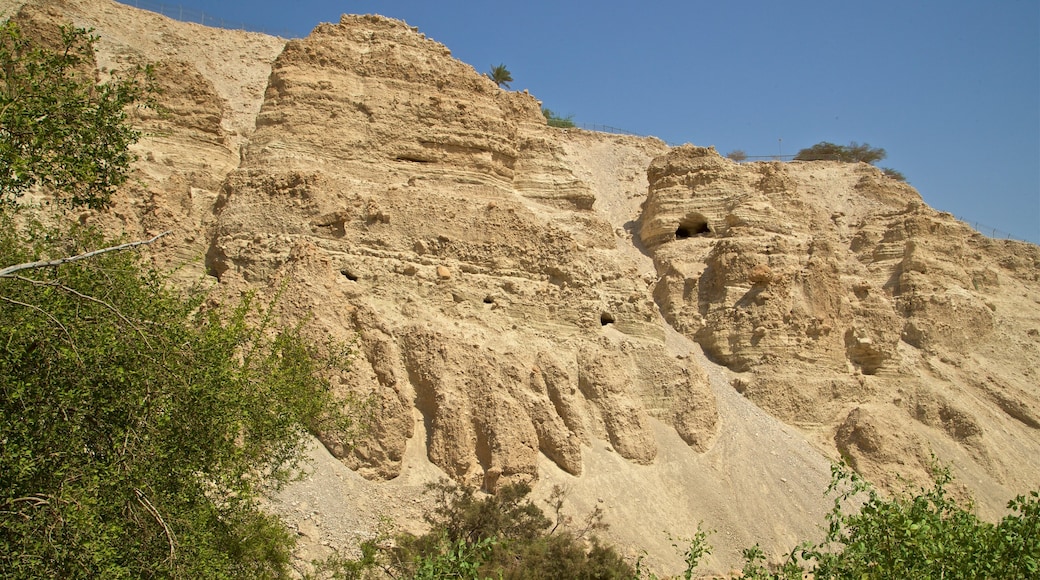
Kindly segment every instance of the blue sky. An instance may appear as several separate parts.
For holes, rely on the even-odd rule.
[[[605,0],[484,2],[452,0],[182,0],[166,4],[166,11],[202,12],[227,24],[286,36],[303,37],[320,22],[336,22],[341,13],[376,13],[401,19],[450,48],[455,57],[483,72],[502,62],[512,71],[514,90],[527,89],[554,111],[579,123],[607,125],[681,144],[713,145],[723,154],[738,148],[753,156],[792,154],[823,140],[843,144],[855,141],[885,148],[889,157],[878,164],[903,172],[929,205],[980,225],[984,232],[1040,243],[1040,3],[1035,0],[874,1],[866,3],[823,1],[642,1]],[[123,0],[153,9],[159,8],[155,0]]]

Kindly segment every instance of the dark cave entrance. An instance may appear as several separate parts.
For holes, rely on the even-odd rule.
[[[675,232],[675,239],[679,240],[701,235],[713,233],[706,218],[702,214],[694,212],[688,215],[681,220]]]

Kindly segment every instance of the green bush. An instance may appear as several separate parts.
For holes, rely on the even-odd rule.
[[[472,578],[537,579],[546,578],[631,580],[636,577],[636,571],[614,549],[599,542],[590,532],[601,527],[599,510],[595,511],[582,521],[579,529],[573,529],[570,521],[562,516],[563,494],[557,489],[550,500],[556,519],[551,519],[527,498],[531,490],[526,484],[506,485],[493,494],[484,495],[471,488],[441,483],[428,487],[435,499],[435,508],[425,516],[432,529],[424,535],[401,534],[389,542],[385,537],[362,544],[362,557],[356,560],[340,559],[325,565],[322,574],[336,578]]]
[[[996,526],[978,519],[969,506],[961,507],[949,495],[946,488],[952,479],[948,468],[935,468],[932,488],[885,498],[855,474],[838,466],[830,491],[838,491],[829,519],[829,531],[825,544],[805,551],[803,556],[815,562],[813,572],[817,578],[1021,578],[1036,577],[1040,555],[1040,511],[1037,507],[1037,492],[1013,500],[1008,507],[1013,511]],[[847,514],[841,509],[844,503],[864,493],[868,496],[857,514]]]
[[[0,357],[0,564],[6,578],[285,577],[292,541],[283,525],[260,511],[256,500],[267,487],[284,482],[295,467],[307,435],[304,428],[351,428],[326,382],[318,353],[303,340],[297,329],[274,331],[269,312],[258,311],[248,299],[227,312],[206,308],[203,292],[184,297],[167,288],[163,278],[139,266],[133,252],[112,252],[55,266],[28,268],[0,276],[0,335],[5,338]],[[4,266],[65,258],[112,244],[85,227],[57,230],[35,226],[18,228],[9,212],[0,215],[0,263]]]
[[[813,146],[799,151],[793,159],[803,161],[826,160],[848,162],[862,162],[872,164],[885,158],[887,154],[883,148],[872,148],[867,143],[861,144],[852,142],[847,146],[825,142],[821,142]]]
[[[826,539],[821,544],[804,544],[794,549],[786,561],[775,567],[766,566],[764,555],[757,545],[744,551],[745,563],[741,577],[756,580],[799,580],[807,576],[817,579],[878,579],[901,578],[928,579],[1019,579],[1036,578],[1040,572],[1040,492],[1034,491],[1013,500],[1008,505],[1011,512],[995,525],[979,520],[969,506],[962,507],[950,497],[946,489],[951,480],[948,468],[935,468],[932,488],[885,498],[856,474],[840,464],[834,467],[828,492],[834,495],[834,505],[829,515]],[[861,504],[855,513],[847,513],[847,505]]]
[[[485,577],[480,574],[481,566],[488,561],[495,544],[494,540],[490,538],[471,543],[464,540],[458,540],[454,542],[447,542],[443,539],[434,549],[416,558],[415,572],[412,578],[416,580],[445,580],[449,579],[470,580],[481,580]]]
[[[559,128],[571,128],[575,127],[575,123],[573,121],[573,114],[566,117],[561,117],[548,108],[543,106],[542,113],[545,118],[549,126]]]
[[[83,29],[63,27],[60,47],[43,47],[26,38],[15,23],[8,21],[0,24],[0,184],[0,203],[11,203],[35,185],[45,186],[57,195],[57,199],[73,206],[104,207],[108,205],[112,192],[127,179],[134,156],[127,148],[140,136],[128,121],[130,108],[146,101],[152,93],[150,68],[136,69],[128,78],[115,77],[105,84],[94,81],[94,44],[98,39]]]

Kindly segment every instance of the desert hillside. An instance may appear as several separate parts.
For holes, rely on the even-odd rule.
[[[706,567],[722,573],[739,565],[741,548],[758,543],[772,556],[785,555],[797,541],[821,535],[830,463],[842,456],[883,489],[925,481],[932,455],[952,466],[959,494],[973,497],[983,518],[996,518],[1008,499],[1040,483],[1040,247],[1021,242],[990,239],[924,203],[913,188],[868,165],[831,162],[734,163],[705,146],[670,147],[656,139],[547,127],[536,95],[505,91],[405,22],[374,16],[345,16],[297,41],[183,23],[107,0],[0,1],[0,13],[43,36],[63,22],[93,28],[99,36],[98,74],[154,62],[168,116],[141,116],[136,175],[107,212],[72,216],[136,239],[170,229],[151,257],[179,283],[207,281],[216,299],[254,290],[273,298],[286,322],[309,318],[310,331],[357,344],[359,353],[336,387],[374,399],[370,432],[354,447],[344,447],[334,432],[313,445],[313,472],[271,505],[301,535],[302,557],[319,556],[375,534],[384,515],[406,530],[422,526],[423,484],[445,478],[491,490],[505,482],[530,481],[540,498],[563,485],[571,514],[603,509],[609,539],[666,573],[682,568],[669,538],[711,528],[715,551]]]

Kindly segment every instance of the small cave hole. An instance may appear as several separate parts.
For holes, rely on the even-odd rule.
[[[343,269],[339,272],[346,278],[351,281],[358,281],[358,276],[354,273],[347,269]]]
[[[424,164],[433,162],[432,160],[408,155],[400,155],[396,157],[396,161]]]
[[[675,239],[685,239],[699,235],[713,233],[706,218],[702,215],[698,213],[693,213],[681,220],[675,232]]]
[[[604,326],[615,323],[615,317],[611,313],[603,311],[600,316],[600,320],[601,326]]]
[[[485,304],[492,304],[495,302],[495,298],[491,295],[488,295],[484,297],[483,302]]]
[[[229,269],[228,260],[226,254],[214,243],[209,248],[205,256],[205,261],[206,273],[219,281],[222,275]]]

